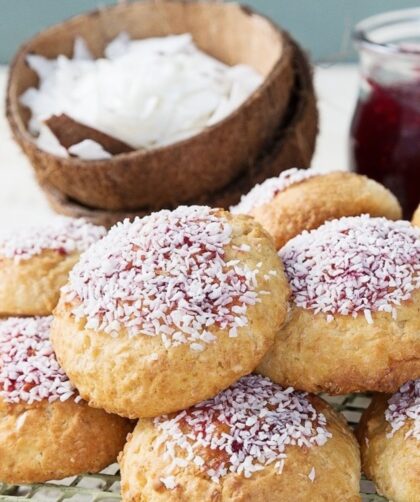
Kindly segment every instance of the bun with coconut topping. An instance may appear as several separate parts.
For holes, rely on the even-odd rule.
[[[420,227],[420,205],[419,205],[413,216],[412,220],[412,224],[415,226]]]
[[[98,472],[114,461],[124,444],[126,436],[132,429],[130,421],[90,407],[83,401],[56,360],[49,338],[52,317],[30,318],[9,318],[0,322],[0,481],[8,483],[27,483],[42,482],[88,472]]]
[[[266,502],[349,501],[360,501],[359,491],[360,463],[357,443],[342,417],[320,398],[295,391],[291,388],[284,389],[261,376],[248,375],[215,397],[176,414],[140,421],[130,437],[120,458],[123,500],[127,502],[158,502],[198,501],[203,502],[253,501]]]
[[[315,229],[328,220],[345,216],[355,216],[366,213],[372,216],[383,216],[393,220],[401,218],[402,213],[401,208],[395,196],[387,189],[375,181],[355,173],[347,172],[324,172],[317,169],[302,169],[292,168],[281,173],[278,177],[267,179],[261,184],[256,186],[247,194],[243,196],[239,204],[230,209],[235,214],[248,214],[254,217],[272,236],[278,250],[289,240],[305,230]]]
[[[270,238],[252,218],[245,216],[232,216],[228,212],[198,206],[158,212],[144,218],[116,225],[105,238],[90,248],[71,272],[68,284],[63,288],[52,329],[52,340],[59,360],[81,394],[91,405],[132,418],[155,416],[180,410],[215,395],[245,374],[253,371],[270,347],[286,315],[289,289],[283,268]]]
[[[358,433],[361,448],[363,469],[367,477],[375,483],[378,491],[386,497],[395,502],[415,502],[419,500],[420,484],[420,379],[406,382],[394,396],[384,395],[375,395],[369,407],[363,415],[359,426]]]
[[[365,215],[331,221],[310,232],[304,232],[287,243],[279,252],[292,290],[292,303],[287,322],[279,332],[272,349],[257,370],[282,385],[291,385],[310,392],[325,391],[334,394],[364,391],[394,392],[407,380],[420,377],[420,231],[404,221],[394,221]]]
[[[46,224],[9,231],[5,231],[0,234],[0,316],[6,316],[10,315],[37,316],[50,315],[58,301],[60,288],[66,283],[69,272],[77,261],[81,252],[85,251],[89,246],[105,235],[106,231],[104,227],[93,225],[82,219],[76,219],[64,217],[56,217]]]

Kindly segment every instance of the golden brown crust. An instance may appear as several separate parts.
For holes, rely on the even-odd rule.
[[[364,176],[348,172],[335,172],[313,177],[293,185],[281,192],[269,203],[255,209],[250,213],[271,234],[275,241],[276,248],[280,249],[286,242],[303,231],[317,228],[327,220],[348,216],[355,216],[366,213],[372,216],[383,216],[393,220],[400,219],[402,215],[401,207],[393,194],[379,183]]]
[[[397,310],[397,321],[385,313],[373,313],[374,324],[368,324],[363,315],[353,318],[349,316],[338,316],[331,322],[327,322],[324,314],[313,315],[312,311],[292,306],[289,319],[276,338],[274,345],[257,370],[281,385],[288,385],[311,392],[325,391],[334,394],[369,391],[394,392],[406,381],[420,377],[420,290],[417,290],[409,301],[404,302]]]
[[[310,399],[315,408],[326,416],[328,430],[334,435],[325,445],[310,448],[288,447],[286,451],[287,456],[282,474],[277,473],[272,465],[248,478],[232,473],[222,477],[219,484],[212,482],[206,475],[191,464],[175,472],[177,487],[172,490],[167,490],[160,479],[166,477],[165,471],[169,466],[162,456],[163,450],[153,447],[153,442],[158,435],[158,431],[151,420],[140,420],[134,432],[130,437],[119,460],[121,468],[123,502],[248,502],[252,501],[265,502],[355,502],[360,501],[359,491],[360,463],[358,446],[344,419],[327,405],[322,399],[312,396]],[[308,476],[313,467],[316,471],[313,483]]]
[[[51,314],[58,301],[60,288],[66,283],[69,272],[77,261],[79,257],[79,253],[63,255],[51,249],[31,258],[16,262],[12,259],[0,257],[0,316],[42,316]]]
[[[419,205],[413,216],[412,220],[412,224],[415,226],[420,227],[420,205]]]
[[[406,433],[413,424],[409,421],[391,437],[386,436],[392,430],[385,418],[385,412],[389,395],[375,395],[371,404],[362,417],[358,430],[358,436],[361,449],[363,470],[368,478],[376,484],[378,491],[394,502],[420,502],[420,442],[413,437],[405,438]]]
[[[276,333],[285,319],[289,292],[287,280],[271,239],[262,228],[249,217],[225,214],[233,228],[232,242],[226,249],[226,260],[240,259],[242,263],[254,270],[261,261],[257,290],[264,290],[271,293],[261,296],[261,302],[247,308],[248,325],[239,329],[237,338],[229,338],[228,330],[209,329],[216,337],[216,341],[207,345],[202,352],[195,351],[187,344],[165,349],[160,337],[139,335],[128,337],[124,331],[115,339],[108,334],[84,328],[85,322],[77,322],[70,313],[70,307],[61,300],[55,312],[55,319],[52,326],[52,342],[60,363],[81,394],[91,405],[132,418],[154,416],[179,410],[211,397],[230,385],[240,377],[253,371],[272,344]],[[248,244],[251,249],[248,253],[236,250],[242,244]],[[272,269],[278,273],[269,279],[263,277]]]
[[[132,422],[90,407],[84,402],[76,403],[70,399],[64,402],[57,401],[50,403],[46,400],[33,404],[9,404],[0,400],[0,481],[8,483],[25,483],[42,482],[88,472],[98,472],[113,462],[124,445],[127,434],[132,430]]]

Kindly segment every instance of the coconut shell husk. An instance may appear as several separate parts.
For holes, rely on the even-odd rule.
[[[256,183],[260,183],[270,177],[279,175],[281,171],[293,167],[305,168],[309,167],[315,147],[318,125],[318,116],[315,95],[312,82],[312,74],[310,65],[305,55],[297,45],[293,42],[294,85],[285,120],[275,129],[275,138],[270,146],[261,153],[256,163],[245,168],[244,173],[223,189],[200,198],[190,201],[190,203],[206,204],[216,207],[223,207],[227,209],[238,202],[242,194],[247,193]],[[49,186],[42,186],[52,208],[59,213],[75,217],[84,217],[94,223],[109,227],[125,218],[132,218],[136,216],[144,216],[150,213],[153,209],[145,208],[131,212],[121,212],[105,211],[86,207],[76,203],[57,190]]]
[[[98,143],[109,153],[115,155],[122,153],[132,152],[134,149],[125,143],[96,129],[80,123],[65,114],[61,114],[52,116],[46,120],[44,122],[52,132],[62,146],[67,149],[76,144],[89,139]]]
[[[44,31],[25,44],[18,52],[11,67],[7,93],[7,116],[15,138],[30,159],[40,183],[49,185],[73,200],[87,206],[116,211],[129,211],[141,207],[156,209],[189,201],[220,190],[243,174],[245,167],[254,164],[259,154],[273,142],[275,130],[283,120],[287,109],[293,84],[292,45],[284,32],[266,18],[236,3],[194,2],[173,1],[169,2],[154,2],[149,0],[104,8],[69,20]],[[61,158],[39,149],[27,129],[29,110],[19,104],[19,97],[27,88],[37,85],[37,77],[25,62],[27,53],[36,53],[52,58],[60,54],[71,56],[75,36],[83,36],[94,56],[100,56],[106,44],[122,31],[128,32],[133,39],[191,32],[198,47],[227,64],[246,63],[264,75],[264,82],[237,110],[223,120],[191,138],[153,150],[124,153],[107,160],[87,161],[75,158]]]

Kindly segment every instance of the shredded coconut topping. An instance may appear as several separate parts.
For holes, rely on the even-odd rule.
[[[217,216],[217,212],[207,207],[194,206],[190,207],[180,207],[174,211],[163,210],[141,219],[137,218],[132,223],[127,220],[113,227],[104,239],[90,248],[71,272],[69,283],[63,290],[65,300],[72,304],[73,315],[78,319],[87,317],[86,327],[116,335],[122,329],[126,329],[129,335],[145,334],[151,336],[159,335],[166,347],[189,342],[191,350],[203,351],[205,344],[215,340],[211,328],[229,329],[230,336],[237,336],[237,329],[247,324],[246,308],[259,300],[255,290],[257,272],[241,266],[239,260],[225,261],[225,246],[231,242],[232,227],[225,219]]]
[[[420,379],[419,379],[406,382],[388,401],[388,407],[385,413],[385,417],[392,429],[388,436],[391,437],[406,424],[407,421],[412,421],[411,426],[404,437],[413,437],[420,441]]]
[[[74,396],[77,403],[80,397],[57,361],[50,340],[50,328],[52,316],[48,317],[16,318],[10,318],[0,321],[0,395],[7,403],[18,403],[22,401],[30,404],[47,398],[50,403],[57,400],[64,401]]]
[[[396,318],[396,307],[410,298],[414,290],[420,287],[420,231],[404,221],[390,221],[384,218],[374,218],[364,215],[359,217],[349,217],[331,221],[312,231],[303,233],[291,240],[280,250],[279,254],[284,263],[287,276],[291,286],[295,304],[299,307],[312,310],[316,313],[325,313],[328,320],[332,320],[335,314],[356,316],[360,313],[364,314],[368,323],[373,323],[372,312],[378,311],[389,312]]]
[[[292,168],[282,172],[278,177],[270,178],[261,183],[256,185],[246,194],[242,196],[240,202],[235,206],[230,207],[230,211],[234,214],[240,213],[245,214],[249,213],[254,209],[263,205],[271,202],[277,194],[285,190],[289,187],[316,176],[319,176],[325,173],[316,168],[306,169]]]
[[[256,472],[273,463],[278,473],[282,472],[287,456],[287,446],[296,446],[306,448],[324,445],[331,436],[327,429],[325,416],[317,411],[309,401],[306,393],[296,391],[292,388],[285,389],[260,376],[250,375],[241,379],[235,384],[215,397],[174,415],[158,417],[154,419],[154,424],[161,431],[154,444],[155,448],[164,447],[164,458],[170,462],[168,473],[176,486],[176,468],[182,468],[191,463],[206,473],[215,483],[229,472],[240,474],[247,478]]]
[[[77,219],[66,217],[57,216],[46,224],[27,228],[4,232],[0,233],[0,256],[13,259],[18,262],[40,254],[45,250],[52,250],[64,255],[70,254],[76,251],[80,252],[84,251],[91,245],[106,234],[106,228],[94,225],[81,218]]]
[[[312,467],[312,468],[308,476],[309,480],[310,479],[313,483],[316,477],[316,472],[315,467]]]

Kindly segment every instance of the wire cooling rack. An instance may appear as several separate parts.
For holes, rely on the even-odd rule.
[[[90,474],[78,476],[59,481],[53,481],[43,484],[19,485],[12,485],[0,484],[0,502],[21,502],[28,500],[43,502],[60,502],[64,501],[81,502],[120,502],[120,482],[118,464],[113,464],[99,474]],[[343,413],[352,427],[357,424],[364,409],[369,405],[370,397],[365,394],[354,394],[345,396],[322,396],[339,411]],[[363,478],[361,484],[361,493],[363,502],[386,502],[384,498],[377,495],[373,483]]]

